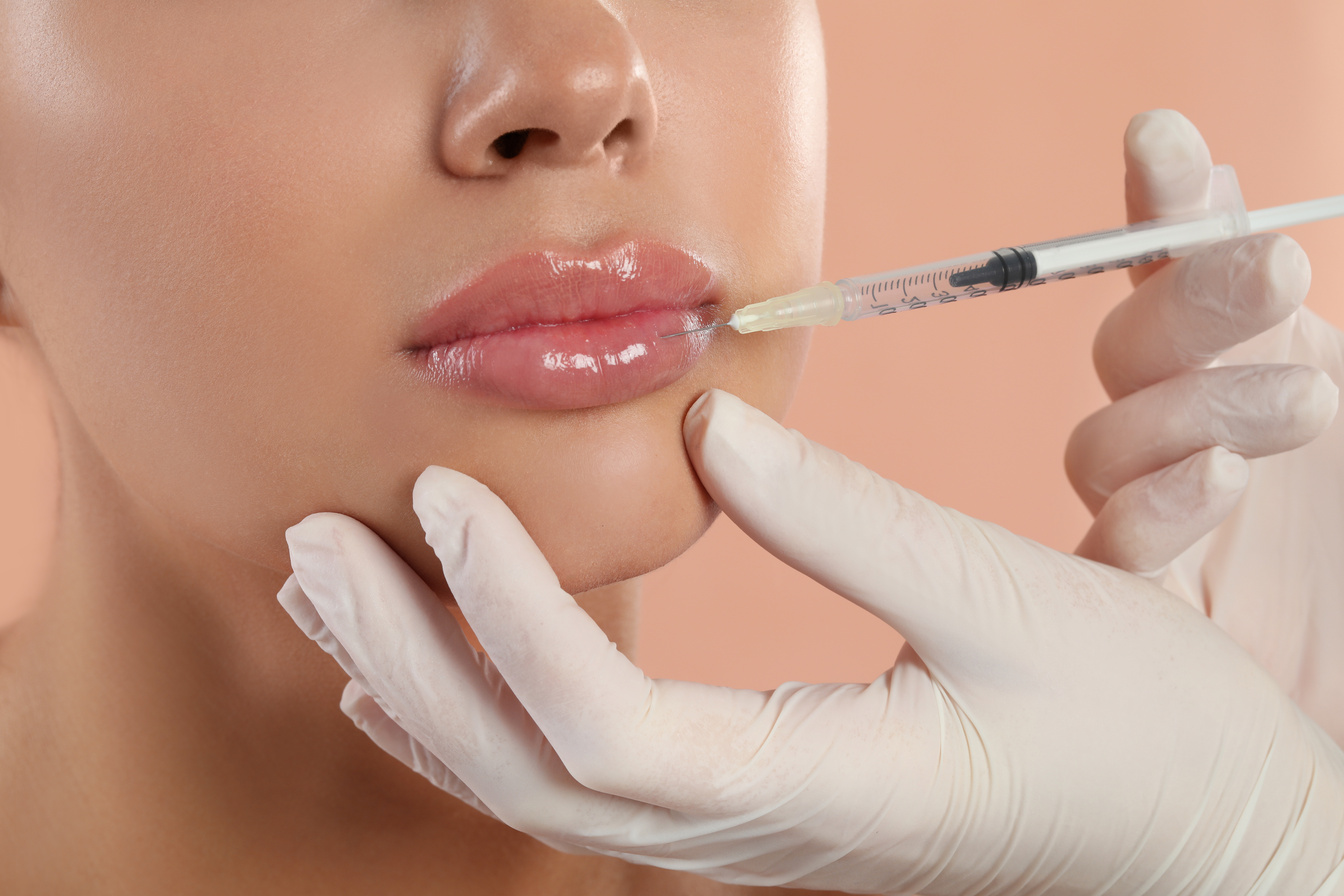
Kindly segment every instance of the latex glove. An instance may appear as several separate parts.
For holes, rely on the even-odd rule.
[[[1306,293],[1310,272],[1300,249],[1287,237],[1264,235],[1205,250],[1146,277],[1136,268],[1140,282],[1133,295],[1115,309],[1098,332],[1094,353],[1099,376],[1116,402],[1083,422],[1072,437],[1065,461],[1077,491],[1099,517],[1078,553],[1116,566],[1160,576],[1175,557],[1167,584],[1229,632],[1338,743],[1344,740],[1344,423],[1332,421],[1344,366],[1344,337],[1300,304]],[[1208,151],[1194,126],[1172,111],[1137,116],[1126,136],[1130,219],[1200,208],[1210,168]],[[1236,505],[1236,510],[1210,539],[1187,551]],[[1248,471],[1227,451],[1253,458]]]
[[[549,843],[745,884],[778,884],[866,893],[985,894],[1326,894],[1344,888],[1344,756],[1229,638],[1190,607],[1145,580],[1052,550],[929,502],[789,430],[725,393],[710,392],[686,416],[686,442],[702,482],[727,515],[772,553],[880,617],[909,640],[889,672],[869,684],[786,685],[767,693],[648,678],[622,655],[565,591],[516,518],[489,490],[459,473],[430,467],[415,484],[414,505],[458,603],[490,658],[478,656],[428,588],[372,532],[343,515],[316,514],[289,531],[295,575],[279,598],[306,632],[339,660],[352,679],[342,707],[378,744],[438,785]]]

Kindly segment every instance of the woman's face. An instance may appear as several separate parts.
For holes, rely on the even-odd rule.
[[[483,480],[515,510],[572,592],[631,577],[669,561],[700,535],[713,512],[685,457],[680,430],[684,410],[708,386],[726,389],[778,416],[791,398],[807,343],[804,332],[659,339],[659,334],[724,319],[733,308],[806,285],[818,276],[824,171],[824,81],[814,5],[796,0],[241,0],[215,4],[157,0],[0,0],[0,269],[7,320],[23,328],[49,371],[63,427],[94,447],[128,491],[195,536],[280,572],[289,569],[282,531],[312,511],[341,511],[368,523],[436,587],[443,581],[410,508],[411,484],[428,464],[448,466]]]

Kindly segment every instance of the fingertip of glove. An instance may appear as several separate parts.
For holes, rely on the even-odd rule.
[[[1216,445],[1206,452],[1206,465],[1203,478],[1208,485],[1219,493],[1238,493],[1245,489],[1249,481],[1250,469],[1249,464],[1243,456]]]
[[[1291,308],[1296,308],[1305,300],[1311,283],[1311,264],[1306,252],[1294,239],[1282,234],[1268,234],[1264,236],[1268,243],[1264,259],[1264,271],[1269,294],[1280,299]]]
[[[315,598],[322,600],[344,589],[345,559],[351,527],[361,525],[350,518],[338,513],[323,512],[310,515],[299,523],[287,529],[285,534],[295,581],[310,602]]]
[[[458,492],[464,487],[465,483],[475,481],[463,474],[442,466],[430,465],[418,476],[413,488],[413,505],[418,512],[422,507],[427,509],[435,505],[454,501]]]
[[[352,679],[346,685],[343,691],[340,702],[340,709],[346,716],[359,725],[364,718],[367,705],[374,701],[365,689]]]
[[[1202,137],[1192,123],[1181,113],[1168,109],[1154,109],[1135,115],[1126,130],[1124,141],[1126,151],[1132,160],[1152,172],[1166,179],[1196,172],[1198,164],[1205,161],[1207,153]]]
[[[708,418],[707,404],[715,400],[715,396],[731,394],[717,389],[709,389],[700,395],[689,407],[684,418],[684,428],[688,429],[694,425],[699,425]]]
[[[1307,423],[1318,432],[1323,432],[1333,420],[1338,410],[1339,398],[1339,388],[1326,372],[1317,368],[1310,368],[1302,376],[1306,386],[1306,396],[1303,405],[1307,418]]]
[[[742,405],[741,401],[729,393],[716,389],[710,389],[699,396],[686,412],[683,422],[683,435],[688,448],[697,454],[703,447],[712,424],[720,431],[728,422],[728,416],[740,409],[735,405]]]
[[[1333,380],[1322,370],[1308,365],[1294,364],[1249,366],[1256,376],[1264,378],[1266,407],[1279,437],[1295,447],[1306,444],[1324,432],[1333,420],[1338,406],[1339,390]]]
[[[448,468],[430,465],[419,475],[413,489],[413,508],[427,534],[444,524],[458,521],[469,512],[472,505],[486,496],[494,497],[492,492],[484,485],[467,475]]]
[[[306,615],[306,611],[310,604],[295,575],[290,575],[277,593],[277,599],[284,609],[302,626],[301,616]]]
[[[473,553],[480,557],[499,557],[499,551],[515,550],[528,535],[503,500],[484,484],[465,474],[447,468],[430,466],[419,476],[413,491],[413,506],[425,534],[425,539],[436,555],[460,606],[469,598],[469,590],[459,593],[457,583],[469,558],[468,542],[473,541],[480,548]]]
[[[787,465],[789,460],[779,437],[785,430],[768,415],[729,393],[719,390],[710,390],[694,403],[685,418],[684,433],[688,450],[702,473],[729,475],[738,478],[745,475],[760,476]]]
[[[291,575],[277,594],[278,601],[299,629],[311,640],[318,643],[324,650],[328,649],[327,640],[329,636],[329,631],[315,604],[299,582],[296,576]]]
[[[343,521],[349,518],[337,513],[322,512],[309,515],[298,523],[288,528],[285,533],[286,541],[292,557],[298,554],[326,553],[332,551],[340,543]]]

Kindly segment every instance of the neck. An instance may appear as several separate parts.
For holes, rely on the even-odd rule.
[[[617,862],[561,855],[480,815],[432,786],[372,745],[338,710],[345,674],[297,629],[274,598],[286,576],[195,539],[126,492],[85,440],[62,431],[62,500],[52,576],[43,600],[6,638],[0,651],[0,756],[18,753],[23,777],[0,775],[0,803],[41,806],[42,824],[22,831],[0,821],[0,843],[25,844],[32,861],[55,869],[82,851],[89,862],[121,862],[199,892],[193,881],[217,879],[222,862],[235,884],[255,872],[279,893],[290,887],[367,891],[371,875],[386,873],[415,893],[412,877],[440,891],[448,879],[456,892],[552,891],[567,879],[591,892],[617,892],[631,870]],[[631,651],[638,601],[636,581],[592,591],[580,599],[622,650]],[[156,870],[145,865],[147,842],[166,865]],[[288,868],[300,878],[283,885],[274,868]],[[0,867],[15,859],[0,846]]]

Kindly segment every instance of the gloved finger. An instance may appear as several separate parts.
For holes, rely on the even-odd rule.
[[[1154,581],[1161,579],[1170,563],[1223,521],[1235,507],[1248,482],[1249,466],[1243,458],[1217,446],[1130,482],[1111,495],[1077,549],[1076,555],[1132,572]]]
[[[1304,302],[1311,280],[1310,264],[1304,251],[1289,237],[1276,234],[1257,234],[1209,246],[1178,261],[1145,280],[1129,297],[1115,307],[1101,324],[1094,342],[1093,358],[1101,383],[1113,400],[1174,375],[1209,365],[1224,351],[1268,330],[1290,316]]]
[[[342,696],[341,707],[344,714],[380,748],[435,785],[488,817],[499,819],[434,753],[406,732],[389,714],[378,698],[365,692],[353,679],[347,686]],[[591,854],[592,851],[555,838],[532,835],[553,849],[572,854]]]
[[[302,589],[296,576],[291,574],[277,596],[281,604],[304,633],[337,661],[351,679],[344,689],[340,705],[343,712],[378,746],[443,789],[486,814],[491,814],[470,791],[449,769],[395,722],[369,693],[369,686],[364,680],[362,671],[327,626],[309,598]]]
[[[336,514],[314,514],[287,532],[296,576],[325,627],[356,673],[351,678],[394,710],[397,723],[413,739],[426,747],[494,814],[515,828],[544,836],[552,825],[566,825],[571,811],[597,815],[585,792],[554,759],[544,739],[489,663],[471,647],[451,615],[418,576],[380,538],[353,519]]]
[[[845,716],[859,726],[876,727],[890,706],[858,686],[840,686],[823,694],[779,689],[769,694],[675,681],[653,681],[629,661],[560,585],[546,560],[508,507],[485,486],[457,472],[432,466],[416,481],[414,506],[459,606],[498,669],[575,780],[594,790],[711,818],[739,815],[792,791],[816,771],[819,758],[843,732],[791,744],[775,725],[787,702],[797,712],[800,700],[855,701],[856,711]]]
[[[438,787],[490,817],[495,817],[488,807],[431,751],[399,725],[379,702],[355,681],[351,680],[344,690],[340,706],[343,713],[381,749]]]
[[[1094,514],[1099,513],[1109,497],[1127,483],[1210,447],[1219,446],[1247,458],[1261,457],[1300,447],[1322,434],[1334,417],[1339,391],[1322,370],[1298,365],[1250,365],[1238,367],[1219,367],[1185,373],[1136,392],[1094,413],[1079,424],[1070,437],[1065,454],[1065,469],[1076,492]]]
[[[776,557],[877,616],[900,632],[926,662],[985,649],[986,628],[1013,614],[994,602],[1016,592],[1012,569],[1004,561],[994,527],[940,506],[782,425],[728,393],[711,389],[691,407],[684,424],[686,444],[702,484],[729,518]]]
[[[363,674],[345,649],[326,626],[317,610],[302,589],[296,576],[291,574],[279,593],[278,600],[303,631],[337,661],[351,678],[343,692],[340,706],[344,714],[379,747],[441,788],[486,814],[492,814],[449,769],[420,743],[397,724],[368,692],[367,684],[362,684]]]
[[[278,596],[279,601],[303,631],[337,661],[351,678],[342,694],[341,709],[375,744],[439,787],[484,813],[493,816],[486,806],[436,757],[417,740],[398,725],[370,693],[362,672],[341,643],[334,636],[300,585],[295,575],[290,575]]]
[[[1172,110],[1160,109],[1144,112],[1131,119],[1124,138],[1124,152],[1126,167],[1125,186],[1128,220],[1133,223],[1207,208],[1209,183],[1212,162],[1208,148],[1198,130],[1181,114]],[[1165,263],[1130,268],[1131,281],[1137,285],[1161,269]]]
[[[328,654],[334,658],[346,674],[367,689],[361,671],[326,625],[321,616],[303,589],[296,574],[292,574],[286,581],[277,596],[279,602],[302,631]]]

